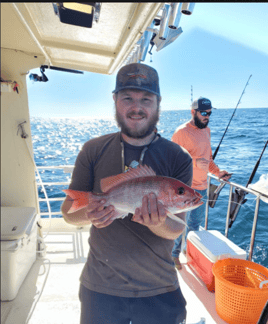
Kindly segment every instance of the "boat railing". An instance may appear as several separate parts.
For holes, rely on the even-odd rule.
[[[231,209],[232,197],[233,190],[240,189],[252,195],[256,196],[254,217],[252,229],[248,259],[251,260],[252,258],[255,239],[259,208],[260,200],[262,194],[251,189],[230,181],[225,181],[210,173],[208,173],[208,184],[207,197],[211,196],[210,195],[210,186],[212,178],[217,181],[221,183],[225,183],[225,185],[230,186],[229,191],[229,196],[227,212],[226,217],[225,236],[228,237],[229,226]],[[51,212],[50,202],[57,201],[64,201],[65,197],[53,198],[48,198],[46,193],[46,198],[42,198],[38,197],[38,202],[46,202],[48,205],[48,212],[40,212],[40,216],[50,216],[61,215],[61,211],[57,212]],[[62,165],[58,166],[38,166],[37,168],[38,170],[57,169],[62,169],[64,173],[72,173],[74,166],[72,165]],[[40,175],[38,183],[37,181],[37,186],[42,186],[43,190],[46,190],[44,186],[46,185],[50,186],[55,185],[69,185],[70,181],[60,182],[43,182]],[[207,199],[205,213],[205,228],[207,231],[208,225],[209,203],[209,199]]]
[[[248,260],[251,261],[252,259],[253,252],[257,225],[259,209],[260,201],[262,194],[249,188],[235,183],[230,181],[225,181],[210,173],[208,173],[208,182],[207,197],[210,197],[211,180],[212,178],[221,183],[225,183],[225,185],[229,186],[229,195],[227,211],[226,217],[225,236],[228,237],[229,226],[230,220],[231,210],[232,198],[233,190],[238,189],[239,189],[245,192],[253,195],[256,196],[255,203],[255,207],[253,223],[251,235],[249,252],[248,256]],[[206,203],[205,218],[205,230],[207,230],[208,226],[209,203],[209,199],[208,198]]]
[[[39,175],[39,182],[36,182],[37,186],[41,186],[45,192],[45,190],[46,190],[44,186],[52,186],[69,185],[71,181],[57,182],[43,182],[41,178],[39,170],[61,169],[62,169],[64,173],[72,173],[74,166],[72,165],[60,165],[58,166],[37,166],[37,171]],[[61,211],[52,212],[51,209],[50,202],[60,201],[64,201],[65,197],[52,198],[48,198],[47,194],[44,194],[46,198],[42,198],[38,197],[39,204],[41,202],[46,202],[48,207],[48,212],[41,212],[40,210],[40,216],[50,216],[61,215]]]

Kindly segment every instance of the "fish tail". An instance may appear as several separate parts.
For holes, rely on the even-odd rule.
[[[66,193],[66,194],[70,196],[70,197],[73,201],[72,205],[68,212],[68,213],[72,213],[81,209],[87,206],[92,202],[98,200],[91,192],[78,191],[76,190],[67,189],[62,191]]]

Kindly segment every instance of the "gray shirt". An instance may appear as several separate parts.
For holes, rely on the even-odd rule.
[[[131,221],[131,214],[122,219],[117,219],[107,227],[99,229],[91,225],[89,241],[90,248],[88,258],[81,275],[81,283],[89,289],[101,293],[123,297],[149,297],[175,290],[179,287],[178,280],[171,253],[175,241],[162,238],[154,234],[145,226]],[[120,133],[114,133],[91,140],[85,143],[76,161],[71,183],[69,188],[74,190],[100,192],[100,179],[122,173],[122,151]],[[157,141],[153,142],[145,154],[143,163],[152,167],[156,174],[175,178],[191,186],[192,180],[192,160],[188,152],[177,144],[160,137]],[[128,145],[127,152],[131,152],[131,146]]]

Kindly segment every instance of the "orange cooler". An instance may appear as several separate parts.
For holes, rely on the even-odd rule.
[[[187,263],[191,268],[205,284],[209,291],[214,292],[215,290],[215,283],[214,276],[212,272],[212,268],[214,263],[219,259],[225,258],[234,258],[247,260],[246,259],[247,256],[245,251],[232,242],[218,231],[216,230],[204,230],[200,231],[189,231],[187,238]]]

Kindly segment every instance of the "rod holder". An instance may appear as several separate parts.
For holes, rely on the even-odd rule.
[[[168,33],[167,23],[169,18],[170,9],[170,5],[165,4],[163,11],[162,16],[160,23],[159,34],[159,39],[164,40],[166,40]]]
[[[189,3],[185,2],[187,3],[182,3],[181,12],[182,13],[186,15],[191,15],[193,12],[193,8],[194,10],[195,3]]]
[[[171,29],[176,29],[178,28],[181,17],[181,8],[182,4],[180,3],[171,3],[170,16],[169,14],[168,27]]]

